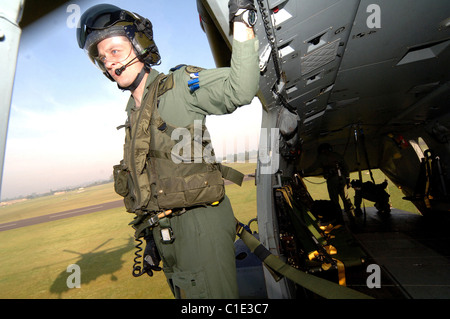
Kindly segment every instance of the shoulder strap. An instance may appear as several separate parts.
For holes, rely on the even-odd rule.
[[[149,194],[143,190],[142,190],[140,186],[145,185],[146,181],[140,179],[137,177],[145,178],[144,174],[140,174],[145,167],[147,155],[149,150],[151,137],[148,133],[149,131],[145,128],[149,126],[152,116],[153,110],[156,108],[158,96],[161,96],[160,92],[165,92],[171,88],[169,84],[165,85],[162,83],[168,76],[164,74],[159,74],[155,80],[150,84],[145,103],[141,107],[138,112],[138,117],[132,128],[132,132],[129,152],[131,157],[130,157],[129,162],[132,179],[135,185],[136,195],[135,207],[133,207],[133,211],[138,211],[143,207],[145,207],[149,199]]]
[[[160,81],[157,93],[157,97],[161,96],[162,95],[174,87],[174,84],[173,75],[171,72],[169,75],[165,75]]]

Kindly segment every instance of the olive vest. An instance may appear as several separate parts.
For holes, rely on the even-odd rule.
[[[125,207],[128,211],[139,215],[145,212],[156,212],[164,210],[215,204],[222,200],[225,195],[224,183],[222,177],[229,179],[239,185],[242,183],[243,174],[215,162],[213,149],[208,140],[203,138],[207,132],[206,127],[199,121],[184,128],[174,127],[164,121],[159,114],[158,109],[159,97],[173,87],[173,73],[168,75],[160,74],[150,85],[147,95],[141,106],[133,115],[133,120],[129,116],[126,125],[126,134],[124,148],[124,158],[119,165],[114,166],[115,191],[124,198]]]

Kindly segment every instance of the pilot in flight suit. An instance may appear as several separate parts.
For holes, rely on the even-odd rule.
[[[144,256],[151,258],[144,263],[150,276],[154,270],[159,270],[159,259],[161,258],[165,275],[175,298],[238,298],[238,288],[236,278],[234,243],[236,232],[236,222],[229,199],[226,195],[212,205],[195,205],[183,208],[182,213],[170,215],[164,219],[164,225],[158,225],[146,233],[147,245]],[[170,72],[173,82],[168,90],[159,95],[155,111],[168,126],[185,128],[197,121],[204,124],[206,115],[231,113],[238,107],[250,103],[257,92],[259,84],[259,71],[258,42],[253,33],[253,21],[249,21],[249,12],[254,14],[255,10],[252,0],[231,0],[229,4],[230,12],[230,21],[234,27],[234,37],[231,64],[230,68],[206,69],[185,65],[174,67]],[[78,41],[81,48],[85,49],[89,56],[104,72],[107,77],[117,82],[119,88],[130,90],[131,94],[127,107],[128,118],[127,129],[135,129],[140,108],[147,103],[153,83],[160,73],[149,66],[159,62],[159,53],[153,41],[151,23],[140,16],[110,5],[98,5],[85,12],[81,19],[81,27],[78,32]],[[120,45],[125,46],[119,39],[119,50],[114,50],[113,41],[118,37],[126,38],[132,43],[133,51],[127,60],[119,61],[114,55],[121,54]],[[171,240],[162,240],[162,228],[170,227]],[[140,207],[136,213],[152,214],[150,203],[145,207]],[[131,70],[136,71],[130,81],[124,81],[131,74]],[[134,154],[124,154],[124,158],[134,156]],[[158,172],[154,172],[154,178],[158,178]],[[149,169],[149,161],[144,168]]]

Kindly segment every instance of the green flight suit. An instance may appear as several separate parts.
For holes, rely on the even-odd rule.
[[[191,208],[185,214],[171,216],[164,221],[170,224],[175,240],[171,243],[161,243],[160,226],[153,228],[154,237],[163,262],[163,269],[170,287],[176,298],[239,298],[236,277],[234,242],[236,234],[235,219],[229,199],[225,197],[217,206],[210,206]],[[230,68],[205,69],[198,72],[199,88],[192,93],[188,85],[192,70],[183,66],[173,72],[174,86],[160,97],[158,111],[164,121],[176,127],[185,127],[197,120],[205,121],[205,115],[231,113],[238,107],[250,103],[257,92],[259,85],[259,63],[257,38],[243,42],[234,41]],[[144,93],[144,101],[149,86],[158,75],[157,71],[151,70],[146,83],[147,88]],[[135,109],[133,97],[129,99],[127,111],[132,117]]]

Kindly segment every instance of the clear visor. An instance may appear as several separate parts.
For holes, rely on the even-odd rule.
[[[94,62],[96,66],[103,70],[107,67],[104,66],[108,63],[120,63],[124,64],[125,62],[130,56],[133,49],[131,43],[127,40],[117,43],[113,43],[107,50],[94,58]]]
[[[121,45],[117,45],[110,49],[106,52],[105,53],[93,58],[100,63],[105,64],[109,62],[110,63],[119,63],[123,62],[128,59],[131,53],[132,49],[131,44],[126,47]]]
[[[103,71],[105,71],[104,63],[108,61],[113,62],[121,62],[127,59],[131,53],[132,47],[130,42],[126,42],[126,47],[123,45],[119,47],[111,47],[108,52],[106,52],[100,56],[98,50],[97,45],[105,39],[116,36],[125,36],[125,32],[123,26],[118,26],[103,30],[99,30],[91,32],[87,37],[84,49],[86,53],[92,62],[99,68]]]

